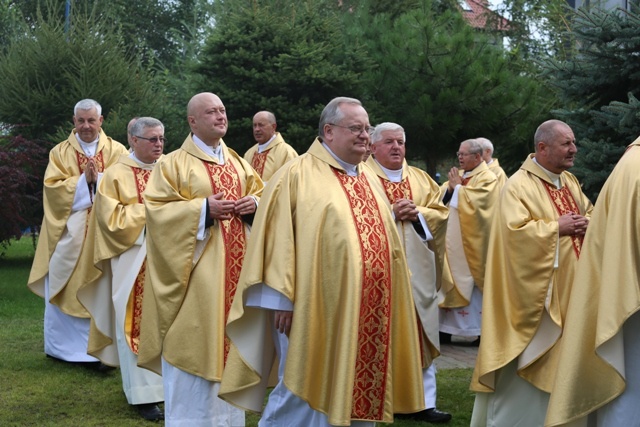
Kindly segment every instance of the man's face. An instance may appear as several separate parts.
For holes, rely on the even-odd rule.
[[[136,157],[144,163],[150,164],[157,160],[163,153],[164,141],[163,142],[164,135],[164,131],[162,127],[148,127],[143,130],[142,135],[133,135],[132,138],[133,149]]]
[[[575,156],[578,150],[575,141],[575,137],[570,127],[565,125],[558,125],[556,129],[555,137],[551,143],[543,143],[541,151],[544,156],[545,163],[541,165],[550,171],[558,174],[574,166]]]
[[[98,138],[103,119],[102,115],[98,115],[96,108],[93,108],[89,110],[83,110],[79,109],[73,117],[73,120],[76,132],[80,139],[85,142],[91,142]]]
[[[367,150],[367,146],[370,141],[370,136],[366,129],[370,127],[368,115],[365,109],[361,105],[344,103],[339,106],[344,116],[340,122],[332,125],[325,123],[324,132],[324,141],[335,154],[343,161],[352,164],[357,164],[361,162]]]
[[[264,144],[272,138],[276,131],[276,124],[270,122],[268,116],[262,113],[259,113],[254,116],[253,121],[253,131],[254,139],[260,144]]]
[[[458,159],[459,163],[459,168],[465,171],[471,171],[476,167],[482,162],[482,158],[480,154],[470,152],[469,144],[463,142],[460,146],[459,150],[457,154]]]
[[[213,94],[203,93],[198,98],[197,103],[195,103],[192,115],[187,117],[193,133],[209,145],[217,143],[226,134],[228,125],[225,107],[219,97]]]
[[[384,167],[391,170],[398,170],[402,168],[406,152],[404,137],[404,132],[401,130],[388,130],[381,132],[381,139],[371,146],[372,153],[377,161]]]

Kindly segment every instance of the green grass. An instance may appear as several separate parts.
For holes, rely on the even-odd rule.
[[[44,305],[43,300],[29,291],[26,285],[34,253],[31,239],[26,238],[12,243],[0,261],[0,426],[150,426],[150,422],[142,420],[127,403],[123,393],[118,370],[104,373],[46,358],[43,352],[43,339],[42,334]],[[468,389],[471,377],[471,369],[442,370],[438,371],[438,408],[453,413],[453,419],[447,426],[460,427],[469,425],[474,396]],[[409,421],[397,421],[393,426],[408,427],[418,427],[426,424]],[[258,417],[248,413],[246,426],[257,426]]]

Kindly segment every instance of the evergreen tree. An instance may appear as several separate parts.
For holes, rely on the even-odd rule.
[[[255,143],[252,137],[251,125],[253,115],[260,110],[271,110],[277,117],[279,130],[287,141],[300,152],[305,152],[318,132],[318,121],[322,107],[335,96],[350,96],[358,98],[364,94],[360,78],[361,73],[369,64],[366,53],[356,45],[346,48],[342,43],[342,30],[339,14],[346,13],[334,2],[313,0],[287,1],[240,0],[223,3],[216,16],[216,24],[207,42],[196,72],[204,77],[200,90],[214,92],[220,96],[226,107],[230,125],[226,141],[240,153]]]
[[[484,35],[474,30],[464,21],[458,8],[444,3],[433,4],[430,0],[422,0],[418,8],[409,8],[399,16],[387,13],[372,14],[365,6],[349,18],[355,21],[349,26],[351,43],[362,42],[375,65],[366,71],[369,110],[377,121],[395,121],[405,128],[408,141],[408,157],[424,160],[429,173],[434,174],[437,163],[444,163],[446,168],[458,163],[454,155],[462,140],[483,136],[493,141],[502,164],[506,158],[513,158],[511,170],[521,163],[527,153],[531,151],[531,136],[546,106],[541,99],[542,86],[534,79],[523,74],[517,64],[511,63],[501,46],[496,46]]]
[[[559,92],[559,98],[563,100],[563,108],[553,111],[559,118],[565,121],[573,128],[580,149],[573,172],[582,180],[586,193],[594,200],[607,177],[627,145],[635,140],[640,134],[640,105],[638,101],[640,94],[640,15],[636,12],[618,10],[606,11],[598,9],[577,11],[572,26],[572,34],[578,47],[576,55],[568,61],[549,60],[544,63],[544,76],[549,79]]]
[[[91,16],[75,15],[71,29],[65,33],[64,22],[54,17],[50,19],[41,18],[37,26],[29,28],[27,33],[15,38],[4,53],[0,55],[0,121],[11,126],[14,134],[21,134],[29,139],[49,140],[51,144],[67,137],[72,124],[73,107],[78,100],[92,97],[102,104],[105,118],[116,107],[130,106],[129,111],[136,111],[136,115],[149,110],[156,99],[152,96],[151,77],[141,66],[137,57],[126,53],[121,39],[117,33]],[[117,134],[126,138],[126,122],[130,117],[123,118],[124,125]],[[105,130],[110,130],[110,123],[105,121]]]

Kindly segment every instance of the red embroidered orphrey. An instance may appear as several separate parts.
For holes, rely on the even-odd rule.
[[[230,220],[219,221],[225,248],[225,325],[236,290],[246,247],[246,240],[243,221],[241,217],[234,214]],[[224,193],[223,198],[227,200],[239,200],[242,196],[240,178],[236,169],[229,160],[223,165],[202,161],[209,175],[213,194]],[[225,334],[224,355],[225,364],[230,347],[230,341]]]
[[[127,305],[127,313],[131,313],[131,316],[125,316],[130,323],[125,326],[125,333],[128,344],[133,353],[137,355],[139,344],[142,306],[146,268],[146,258],[142,264],[134,283]],[[138,203],[143,204],[143,193],[146,187],[151,171],[135,167],[131,167],[138,196]]]
[[[367,180],[363,174],[353,177],[333,169],[348,199],[359,240],[363,262],[362,294],[359,320],[357,349],[351,418],[365,420],[383,420],[384,410],[390,348],[391,284],[391,258],[388,238],[376,199]]]
[[[560,216],[572,213],[580,213],[580,209],[567,185],[565,185],[560,189],[555,188],[555,186],[541,179],[554,206],[559,215]],[[571,237],[575,254],[578,259],[579,257],[584,237],[584,236],[574,236]]]
[[[269,150],[268,150],[261,153],[255,152],[252,158],[251,165],[262,178],[264,170],[264,169],[266,161],[268,156]]]

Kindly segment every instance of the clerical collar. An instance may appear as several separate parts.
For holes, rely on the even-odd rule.
[[[266,151],[271,142],[276,138],[276,134],[274,134],[268,141],[263,144],[258,144],[258,153],[262,153],[262,152]]]
[[[488,162],[486,162],[488,166],[489,165],[492,163],[493,163],[494,159],[493,158]]]
[[[539,164],[535,157],[533,157],[533,161],[545,172],[556,187],[557,189],[561,188],[560,174],[557,174],[550,171],[545,168]]]
[[[395,183],[403,181],[402,180],[402,178],[403,168],[402,168],[398,170],[392,170],[388,169],[383,166],[374,158],[374,161],[376,161],[389,180],[390,181]]]
[[[217,147],[213,147],[206,144],[198,137],[194,134],[192,134],[192,138],[197,147],[199,148],[206,154],[217,159],[220,164],[224,164],[224,157],[222,149],[222,143],[220,142]]]
[[[137,163],[143,166],[151,166],[157,162],[157,161],[152,162],[154,163],[149,164],[142,161],[136,157],[134,152],[131,152],[128,157],[132,159]]]
[[[322,142],[323,147],[327,150],[332,157],[340,164],[349,176],[356,176],[358,175],[357,170],[357,165],[355,165],[345,162],[342,160],[334,153],[332,151],[326,143]]]
[[[98,134],[97,138],[94,141],[90,142],[86,142],[80,139],[80,138],[76,132],[75,137],[76,139],[86,155],[90,157],[95,155],[96,153],[97,147],[100,135]]]

